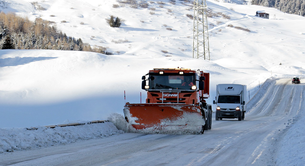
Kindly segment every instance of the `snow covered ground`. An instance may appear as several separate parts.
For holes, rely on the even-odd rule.
[[[33,20],[38,17],[55,22],[57,27],[69,36],[80,38],[92,45],[107,47],[115,55],[106,55],[88,52],[40,50],[0,50],[0,152],[15,150],[28,149],[52,145],[56,142],[65,144],[70,142],[122,133],[109,124],[103,124],[63,128],[54,130],[42,127],[50,125],[110,119],[115,114],[123,114],[124,98],[124,90],[127,95],[126,101],[133,103],[140,101],[140,91],[145,99],[145,95],[141,88],[141,76],[147,73],[151,68],[181,67],[199,69],[211,73],[210,99],[206,102],[211,103],[215,95],[216,84],[223,83],[238,83],[248,85],[249,100],[268,78],[291,78],[295,76],[303,77],[305,60],[305,18],[295,15],[285,14],[275,9],[239,3],[218,1],[208,1],[208,6],[215,15],[208,18],[209,24],[211,60],[192,59],[192,20],[185,15],[193,13],[190,3],[178,1],[174,4],[166,0],[158,1],[149,1],[149,7],[135,9],[127,5],[116,8],[112,6],[119,3],[114,0],[109,0],[102,2],[95,0],[88,0],[84,2],[80,0],[50,0],[36,0],[46,10],[37,10],[31,5],[30,0],[11,0],[6,2],[2,12],[14,12],[18,15],[27,17]],[[280,161],[289,165],[298,165],[305,161],[298,154],[303,154],[305,134],[302,128],[304,124],[304,109],[301,109],[297,117],[288,124],[287,132],[282,136],[278,156]],[[107,25],[106,20],[112,15],[122,18],[124,22],[120,28],[112,28]],[[257,10],[264,10],[270,14],[270,19],[264,19],[253,16]],[[41,140],[42,144],[31,143],[34,139]],[[34,131],[28,131],[24,128],[39,127]],[[85,135],[80,134],[83,129],[87,131]],[[62,136],[68,133],[69,140]],[[54,132],[59,133],[58,137],[53,136]],[[45,138],[50,139],[45,142]]]
[[[78,126],[62,127],[48,128],[44,127],[40,127],[36,129],[29,130],[25,128],[17,128],[8,130],[4,129],[0,129],[0,136],[1,140],[0,145],[0,153],[7,152],[12,152],[16,150],[23,150],[39,148],[44,147],[48,147],[58,145],[67,144],[82,140],[86,140],[98,138],[108,137],[112,135],[123,133],[123,131],[117,129],[117,128],[113,123],[109,122],[104,122],[106,123],[92,124],[82,125]]]
[[[121,134],[110,137],[104,137],[108,135],[99,135],[99,131],[105,129],[103,126],[82,126],[79,128],[69,127],[50,129],[43,128],[38,131],[28,131],[25,135],[19,134],[11,134],[9,141],[18,146],[9,149],[14,153],[2,153],[0,160],[0,165],[90,165],[94,166],[103,165],[128,165],[132,163],[139,165],[225,165],[233,166],[238,165],[277,165],[281,166],[292,165],[302,165],[304,161],[302,148],[295,148],[294,146],[301,146],[302,130],[293,130],[299,134],[287,134],[291,127],[298,126],[303,123],[296,118],[299,117],[305,117],[300,113],[304,108],[305,103],[304,84],[298,85],[292,85],[289,79],[283,79],[273,78],[266,81],[257,93],[248,104],[249,109],[245,121],[241,121],[226,119],[219,121],[213,121],[213,129],[205,132],[205,135],[183,134],[153,134],[129,133]],[[18,151],[14,149],[28,146],[29,150]],[[91,138],[91,132],[96,134]],[[285,145],[292,145],[293,149]],[[114,116],[112,120],[118,118]],[[52,146],[47,148],[43,146]]]

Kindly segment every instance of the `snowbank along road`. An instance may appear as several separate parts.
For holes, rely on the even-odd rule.
[[[304,110],[304,96],[303,92],[304,88],[304,84],[292,85],[290,79],[269,79],[261,86],[259,92],[247,103],[248,111],[244,122],[236,119],[225,119],[218,121],[213,120],[212,130],[206,132],[202,135],[177,135],[126,133],[105,138],[85,141],[81,141],[71,144],[38,149],[22,151],[16,151],[12,153],[6,153],[0,154],[0,165],[94,165],[146,165],[208,165],[224,165],[228,166],[245,165],[282,165],[278,162],[277,145],[288,130],[292,122],[298,120],[297,116],[300,115],[300,110]]]

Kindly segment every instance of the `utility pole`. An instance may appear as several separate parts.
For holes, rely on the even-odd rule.
[[[207,13],[207,7],[206,0],[194,0],[194,7],[193,26],[193,58],[198,58],[196,59],[203,57],[205,61],[206,60],[210,60],[209,40],[208,28]]]

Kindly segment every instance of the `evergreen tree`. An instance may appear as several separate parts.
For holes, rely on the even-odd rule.
[[[108,24],[112,27],[120,27],[121,23],[121,21],[117,16],[116,18],[113,16],[111,16],[108,22]]]
[[[260,5],[270,7],[274,7],[278,9],[283,12],[288,13],[295,14],[303,16],[305,16],[305,0],[253,0],[251,1],[253,5]]]
[[[12,42],[9,36],[7,36],[4,43],[2,47],[2,49],[15,49],[15,47]]]
[[[60,31],[56,30],[56,26],[50,26],[50,22],[39,18],[36,19],[35,22],[31,22],[28,18],[19,17],[14,14],[10,13],[6,14],[0,11],[0,42],[4,49],[9,49],[13,48],[18,49],[50,49],[71,50],[84,51],[84,45],[86,45],[85,51],[97,51],[91,48],[90,44],[84,44],[81,39],[76,40],[75,38],[68,36]],[[113,19],[115,25],[120,25],[120,19]]]

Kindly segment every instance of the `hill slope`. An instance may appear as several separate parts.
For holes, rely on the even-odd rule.
[[[190,3],[178,1],[149,1],[148,8],[134,8],[129,5],[110,0],[104,3],[94,0],[85,1],[48,1],[40,0],[33,6],[29,0],[18,1],[14,0],[9,2],[3,12],[15,12],[21,16],[26,16],[33,20],[38,17],[55,22],[57,27],[68,35],[83,39],[83,41],[93,45],[103,45],[116,54],[111,56],[86,52],[34,50],[2,51],[0,56],[1,60],[1,105],[7,118],[1,115],[0,127],[18,127],[54,124],[64,122],[101,119],[105,119],[112,113],[122,113],[124,102],[123,94],[125,89],[128,102],[139,102],[141,78],[148,70],[157,67],[183,67],[203,70],[211,74],[211,97],[207,102],[211,103],[215,93],[215,85],[219,83],[239,83],[248,85],[250,97],[254,95],[257,87],[270,77],[291,77],[295,75],[301,76],[304,72],[304,61],[305,50],[303,46],[305,42],[304,17],[293,15],[285,14],[275,9],[249,5],[208,1],[212,16],[208,18],[209,24],[211,60],[207,61],[192,58],[192,20],[186,16],[193,13]],[[105,21],[111,14],[124,19],[123,25],[119,28],[111,28]],[[255,11],[263,9],[271,15],[270,20],[254,17]],[[34,121],[22,120],[15,114],[22,116],[33,116],[37,117]],[[49,116],[41,114],[42,110]],[[67,23],[62,23],[63,19]],[[121,7],[112,7],[117,5]]]

